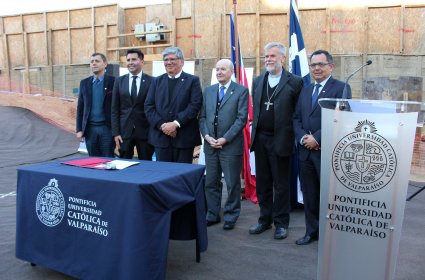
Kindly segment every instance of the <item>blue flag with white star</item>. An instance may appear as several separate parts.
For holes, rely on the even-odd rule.
[[[290,0],[290,31],[289,38],[290,36],[289,51],[289,72],[290,72],[303,78],[304,82],[304,85],[310,85],[310,80],[309,69],[307,55],[306,51],[299,21],[298,11],[297,4],[295,0]]]

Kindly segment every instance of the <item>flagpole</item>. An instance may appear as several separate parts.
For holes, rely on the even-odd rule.
[[[239,40],[237,24],[237,0],[233,0],[234,20],[234,36],[235,48],[235,52],[236,72],[235,74],[236,78],[236,82],[239,83],[240,83],[239,71],[240,67],[239,48]]]

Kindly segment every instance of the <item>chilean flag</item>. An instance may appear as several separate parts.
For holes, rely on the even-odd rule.
[[[257,203],[258,201],[256,194],[256,183],[255,176],[251,175],[250,157],[250,153],[249,151],[251,134],[250,130],[250,126],[253,120],[253,110],[251,98],[252,97],[248,96],[248,120],[246,125],[243,130],[244,138],[243,170],[242,171],[243,178],[245,182],[245,198]],[[238,37],[238,44],[239,70],[239,79],[238,83],[248,88],[249,88],[246,74],[240,49],[239,36]],[[234,65],[234,73],[236,73],[236,53],[234,29],[234,24],[233,13],[230,14],[231,46],[231,55],[232,61]]]

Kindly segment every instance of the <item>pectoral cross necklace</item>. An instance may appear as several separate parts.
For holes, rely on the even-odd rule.
[[[268,111],[270,106],[273,106],[273,103],[269,101],[271,101],[271,100],[274,96],[278,87],[278,85],[276,85],[274,90],[271,96],[269,96],[269,84],[267,84],[266,95],[267,93],[267,100],[268,98],[267,102],[263,103],[266,105],[266,110]]]

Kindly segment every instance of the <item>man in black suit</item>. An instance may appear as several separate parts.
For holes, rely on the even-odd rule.
[[[80,141],[85,140],[87,149],[90,156],[94,156],[113,157],[114,153],[114,145],[111,130],[111,104],[112,90],[114,83],[115,77],[105,74],[105,69],[107,65],[107,60],[104,54],[98,53],[92,53],[90,61],[90,67],[93,74],[94,75],[80,81],[79,94],[76,117],[76,136]]]
[[[265,63],[266,71],[254,79],[252,88],[254,119],[252,126],[251,151],[255,151],[256,181],[256,190],[260,208],[260,216],[257,224],[248,229],[250,234],[259,234],[270,228],[273,222],[275,226],[274,239],[283,239],[287,237],[287,231],[289,224],[290,200],[290,159],[295,147],[294,142],[294,134],[292,124],[293,113],[301,90],[303,86],[303,82],[301,78],[290,73],[283,68],[285,61],[286,48],[281,43],[270,43],[265,46]]]
[[[145,110],[147,118],[150,124],[149,138],[149,142],[155,147],[156,159],[160,161],[192,163],[193,153],[194,147],[201,144],[201,140],[197,118],[202,105],[202,93],[199,78],[182,71],[184,63],[184,59],[182,51],[176,47],[169,47],[162,52],[166,73],[154,79],[150,88],[148,94],[145,104]]]
[[[303,89],[300,95],[294,116],[293,123],[295,132],[296,140],[299,146],[298,152],[300,171],[301,189],[302,187],[305,215],[306,231],[305,235],[296,241],[296,245],[306,245],[318,239],[319,225],[320,187],[321,141],[321,109],[318,103],[318,99],[323,98],[342,98],[344,83],[335,79],[331,76],[334,66],[333,58],[326,50],[317,50],[310,55],[310,69],[315,81],[311,84]],[[351,99],[351,88],[347,85],[348,92],[347,97]]]
[[[151,83],[152,77],[142,72],[144,61],[144,53],[138,49],[129,49],[127,52],[127,65],[129,73],[118,78],[115,82],[112,97],[112,133],[121,158],[125,158],[129,159],[133,158],[134,150],[135,146],[137,150],[138,158],[142,160],[152,160],[153,148],[148,142],[148,137],[149,125],[144,110],[144,103],[146,99],[147,93]]]

